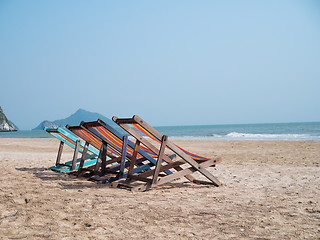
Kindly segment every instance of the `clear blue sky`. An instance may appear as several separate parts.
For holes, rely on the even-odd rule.
[[[128,117],[136,113],[153,125],[177,125],[280,122],[320,121],[320,1],[295,0],[271,1],[138,1],[71,1],[0,0],[0,103],[9,119],[22,129],[33,129],[43,120],[54,120],[67,117],[79,108],[109,116]]]

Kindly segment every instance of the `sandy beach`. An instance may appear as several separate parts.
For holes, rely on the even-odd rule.
[[[320,239],[320,141],[174,141],[186,149],[206,157],[221,156],[223,161],[215,167],[209,169],[224,185],[220,187],[190,184],[183,179],[146,192],[131,192],[127,190],[109,188],[105,185],[68,175],[56,173],[45,168],[54,165],[59,143],[56,139],[2,139],[0,141],[0,164],[2,171],[0,178],[0,239]],[[62,159],[70,160],[72,156],[71,148],[66,147]]]

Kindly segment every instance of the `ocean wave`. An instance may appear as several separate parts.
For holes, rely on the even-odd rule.
[[[306,134],[258,134],[244,133],[232,132],[228,134],[225,136],[232,138],[245,138],[262,139],[308,139],[313,136]]]
[[[193,131],[192,133],[185,132],[181,132],[177,133],[168,131],[163,133],[169,136],[169,139],[174,140],[274,140],[301,141],[320,141],[320,131],[316,130],[313,130],[312,133],[301,132],[297,133],[293,132],[289,133],[255,133],[250,133],[243,131],[232,131],[234,130],[226,131],[218,131],[218,133],[212,133],[211,128],[210,131],[198,132]],[[0,132],[0,138],[47,138],[53,137],[44,131],[21,131],[23,130],[15,132]],[[135,139],[129,136],[130,141]]]
[[[292,141],[311,140],[315,140],[319,141],[320,140],[320,136],[314,136],[307,134],[256,134],[248,133],[232,132],[225,135],[212,134],[208,136],[170,136],[170,139],[183,140],[285,140]]]

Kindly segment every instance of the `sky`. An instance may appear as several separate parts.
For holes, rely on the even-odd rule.
[[[80,108],[107,116],[130,117],[136,113],[153,126],[296,122],[320,121],[320,1],[303,0],[263,1],[212,1],[165,0],[159,1],[128,0],[118,1],[98,0],[92,1],[70,0],[44,1],[0,0],[0,105],[9,119],[21,129],[32,129],[44,120],[53,120],[66,118]]]

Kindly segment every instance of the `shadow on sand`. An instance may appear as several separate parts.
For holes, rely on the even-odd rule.
[[[86,188],[101,188],[110,187],[109,184],[103,184],[100,182],[91,180],[90,177],[92,176],[91,172],[83,172],[78,177],[77,173],[61,173],[46,169],[47,168],[16,168],[17,171],[27,172],[44,181],[57,181],[60,186],[66,189],[78,189],[80,190]],[[169,190],[175,188],[183,189],[182,188],[188,189],[211,188],[216,188],[211,185],[197,184],[191,183],[187,181],[185,182],[169,182],[160,186],[151,189],[152,191],[156,191]],[[129,189],[123,188],[124,191]]]

